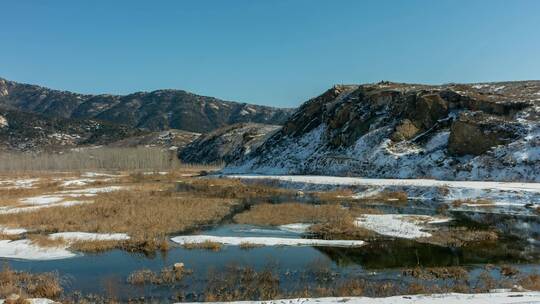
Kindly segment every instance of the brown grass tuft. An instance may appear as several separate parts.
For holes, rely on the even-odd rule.
[[[70,245],[70,248],[75,251],[91,253],[97,253],[102,252],[121,247],[122,242],[114,240],[96,240],[94,241],[78,241]]]
[[[67,242],[63,239],[59,238],[55,239],[51,238],[50,239],[48,235],[38,234],[28,234],[27,237],[33,243],[41,247],[59,247],[66,246]]]
[[[242,242],[241,244],[240,242],[239,248],[244,250],[248,250],[256,248],[264,247],[263,245],[250,243],[248,242]]]
[[[253,206],[250,210],[237,215],[234,218],[235,222],[243,224],[265,225],[274,226],[295,223],[310,223],[325,222],[334,219],[338,219],[347,215],[348,211],[337,204],[321,205],[313,205],[298,203],[285,203],[283,204],[262,204]]]
[[[408,196],[406,192],[402,191],[382,191],[382,192],[375,194],[371,196],[362,198],[357,200],[373,202],[379,202],[387,204],[396,205],[402,205],[407,203],[408,201]]]
[[[498,240],[498,235],[496,231],[484,230],[470,230],[465,227],[449,227],[447,228],[431,232],[432,236],[427,238],[420,238],[416,241],[440,245],[444,246],[461,247],[468,244],[472,243],[483,242],[493,242]]]
[[[187,249],[204,249],[214,251],[220,251],[224,245],[218,242],[208,241],[209,240],[199,243],[189,243],[183,244],[183,247]]]
[[[12,294],[16,294],[21,296],[16,304],[28,297],[33,298],[44,298],[55,299],[59,298],[63,291],[59,278],[57,273],[28,273],[11,270],[6,263],[0,273],[0,298],[6,298]]]
[[[451,205],[456,208],[459,207],[460,207],[465,204],[474,204],[481,205],[481,207],[488,208],[489,208],[493,207],[493,203],[491,200],[481,199],[474,200],[472,199],[466,199],[464,200],[456,200],[452,201]]]
[[[127,281],[129,284],[136,285],[145,285],[149,284],[156,285],[170,285],[180,281],[187,275],[191,274],[193,271],[182,268],[174,268],[173,266],[164,268],[159,272],[154,272],[148,269],[144,269],[133,272],[128,276]]]
[[[540,291],[540,274],[531,274],[522,278],[519,280],[519,284],[524,288],[529,290]]]
[[[439,267],[418,267],[405,269],[401,272],[403,276],[408,276],[423,280],[438,280],[442,279],[444,280],[448,279],[463,280],[467,280],[469,276],[468,271],[464,268],[459,266]]]

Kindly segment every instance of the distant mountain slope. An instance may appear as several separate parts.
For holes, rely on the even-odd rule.
[[[39,152],[57,152],[77,147],[86,146],[106,145],[117,141],[124,138],[138,136],[148,133],[131,127],[92,120],[81,120],[61,118],[53,118],[33,113],[31,113],[0,107],[0,151]]]
[[[128,137],[107,145],[113,147],[139,147],[137,146],[161,147],[166,148],[172,151],[182,150],[189,144],[199,137],[202,134],[186,131],[171,129],[172,130],[149,132],[139,135]]]
[[[34,85],[22,84],[0,78],[0,105],[16,109],[40,114],[51,117],[97,119],[154,131],[173,129],[177,129],[195,132],[207,132],[228,125],[241,122],[251,122],[271,124],[282,124],[294,110],[276,108],[221,100],[216,98],[196,95],[182,90],[161,90],[150,92],[139,92],[123,96],[115,95],[87,95],[49,89]]]
[[[391,83],[342,86],[336,86],[321,95],[303,104],[284,125],[282,129],[276,133],[255,150],[230,164],[224,171],[242,173],[307,174],[397,178],[474,179],[540,181],[540,81],[535,81],[470,84],[452,84],[437,86]]]
[[[281,126],[249,123],[241,123],[221,128],[205,135],[201,136],[181,150],[179,154],[181,161],[188,163],[214,163],[223,161],[230,162],[236,160],[257,147],[276,131],[281,127]]]

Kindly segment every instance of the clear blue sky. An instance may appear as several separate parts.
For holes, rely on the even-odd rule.
[[[154,1],[82,0],[48,1],[4,0],[0,6],[0,77],[85,93],[126,93],[164,88],[176,88],[225,99],[279,106],[295,106],[337,83],[360,83],[384,80],[431,83],[540,79],[540,1],[532,0],[509,1],[503,0],[396,0],[392,1],[330,0],[230,0]]]

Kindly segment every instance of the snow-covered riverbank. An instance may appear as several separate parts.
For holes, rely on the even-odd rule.
[[[499,293],[469,294],[450,293],[446,294],[397,296],[377,298],[365,297],[340,297],[318,298],[307,298],[285,299],[262,301],[247,301],[225,302],[206,302],[209,303],[223,303],[246,304],[296,304],[300,303],[305,304],[311,303],[322,304],[336,304],[340,303],[355,304],[403,304],[407,303],[422,304],[438,304],[460,304],[464,303],[487,304],[536,303],[540,303],[540,292],[503,292]]]

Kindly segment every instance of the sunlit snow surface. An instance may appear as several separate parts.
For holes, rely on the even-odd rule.
[[[356,247],[364,245],[364,242],[360,240],[326,240],[316,239],[294,238],[264,237],[250,237],[228,236],[193,235],[189,235],[185,236],[178,236],[171,239],[172,241],[181,245],[190,244],[201,244],[207,242],[213,242],[226,245],[237,246],[245,244],[265,246],[314,246],[345,247]]]
[[[432,236],[429,232],[424,231],[427,225],[437,223],[444,223],[449,221],[449,219],[440,217],[439,218],[425,215],[405,214],[365,214],[357,219],[355,223],[359,226],[373,231],[379,234],[392,237],[412,239]]]
[[[49,238],[54,239],[64,239],[67,243],[49,247],[41,247],[27,239],[15,240],[16,241],[4,240],[0,240],[0,258],[5,258],[27,260],[53,260],[70,258],[77,256],[77,254],[68,250],[69,244],[76,241],[101,241],[124,240],[130,239],[128,235],[120,233],[107,234],[80,232],[62,232],[49,235]]]
[[[426,304],[457,304],[466,303],[485,304],[540,303],[540,292],[502,292],[500,293],[468,294],[449,293],[449,294],[417,295],[397,296],[376,298],[364,297],[346,297],[324,298],[305,298],[253,301],[219,302],[206,302],[209,303],[226,303],[249,304],[300,304],[298,303],[307,304],[311,303],[318,304],[336,304],[340,303],[357,304],[391,304],[395,303]]]

